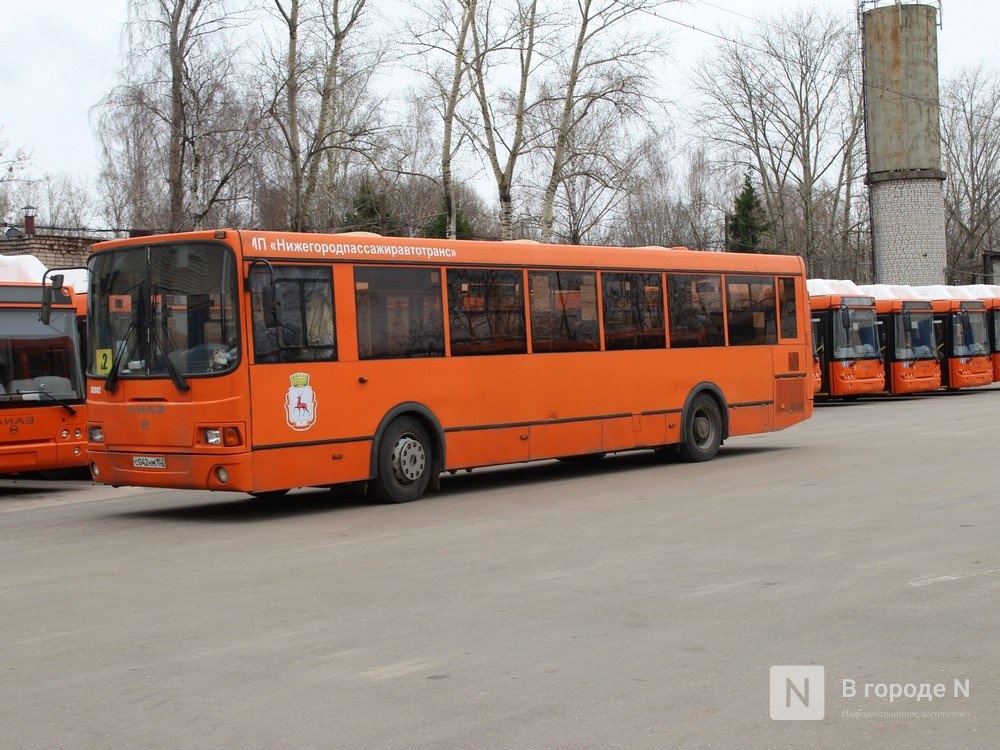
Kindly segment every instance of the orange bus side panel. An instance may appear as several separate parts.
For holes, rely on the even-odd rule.
[[[624,450],[640,446],[659,446],[667,443],[666,414],[656,414],[646,415],[636,414],[626,417],[603,419],[603,447],[605,451]],[[678,414],[674,421],[680,420]]]
[[[729,412],[730,427],[729,432],[730,436],[754,434],[771,430],[769,415],[771,409],[766,405],[753,405],[743,407],[731,408]]]
[[[526,425],[517,427],[500,427],[493,429],[461,430],[448,433],[446,437],[446,460],[448,469],[470,468],[495,463],[499,464],[520,462],[529,460],[529,429]]]
[[[603,452],[602,420],[585,420],[568,422],[532,425],[530,429],[530,458],[534,460],[581,454]]]
[[[265,451],[256,451],[253,455],[254,490],[264,492],[294,486],[320,486],[337,483],[363,480],[368,478],[371,446],[371,440],[319,445],[303,445]]]

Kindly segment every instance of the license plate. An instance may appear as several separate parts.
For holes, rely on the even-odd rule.
[[[133,468],[152,469],[166,469],[166,461],[165,457],[139,456],[133,456]]]

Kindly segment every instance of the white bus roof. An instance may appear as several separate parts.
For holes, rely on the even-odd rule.
[[[908,285],[880,284],[859,285],[861,291],[872,296],[877,300],[918,300],[923,298],[912,286]]]
[[[866,295],[852,280],[824,279],[807,279],[807,289],[810,296],[831,295],[839,294],[842,295]]]
[[[43,262],[33,255],[12,255],[8,256],[0,256],[0,281],[17,282],[27,282],[41,284],[45,273],[48,269]],[[88,278],[86,269],[70,269],[59,271],[64,277],[63,285],[73,288],[74,293],[85,294],[87,290]]]
[[[42,283],[43,276],[47,269],[45,265],[36,257],[32,255],[13,255],[9,256],[0,256],[0,280],[5,281]]]

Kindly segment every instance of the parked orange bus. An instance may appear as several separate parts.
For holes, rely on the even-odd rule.
[[[1000,285],[975,284],[960,288],[966,290],[971,297],[982,300],[986,306],[987,314],[987,331],[993,369],[993,382],[1000,382]]]
[[[993,378],[994,382],[1000,382],[1000,296],[987,298],[984,302],[987,308],[987,315],[990,350],[993,364]]]
[[[879,349],[875,299],[863,293],[850,281],[816,279],[808,279],[808,285],[812,315],[812,332],[815,359],[819,367],[821,383],[816,398],[852,398],[857,396],[882,392],[885,387],[885,372]]]
[[[861,292],[870,294],[875,298],[880,348],[886,372],[885,392],[896,394],[904,394],[937,391],[941,386],[941,368],[937,358],[937,346],[935,336],[934,315],[931,302],[918,297],[916,293],[904,285],[859,285]]]
[[[0,281],[0,474],[38,472],[59,477],[63,471],[87,466],[85,429],[86,423],[84,386],[80,352],[80,337],[77,298],[71,289],[63,287],[51,291],[50,316],[46,323],[40,319],[43,289],[40,275],[37,283]]]
[[[986,304],[958,288],[938,285],[912,287],[918,295],[931,301],[934,312],[936,330],[935,335],[941,364],[942,386],[950,390],[987,385],[993,382],[993,366],[989,348]]]
[[[293,488],[365,482],[372,493],[391,501],[409,501],[438,484],[440,473],[491,465],[642,449],[676,452],[690,461],[710,460],[726,438],[787,428],[809,417],[812,410],[808,309],[803,262],[800,257],[696,252],[684,249],[563,246],[523,242],[449,241],[350,234],[315,235],[226,230],[116,240],[96,245],[89,261],[88,447],[93,478],[103,483],[277,494]]]

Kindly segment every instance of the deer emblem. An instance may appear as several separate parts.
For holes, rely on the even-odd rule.
[[[295,430],[308,430],[316,420],[316,396],[309,382],[309,373],[300,372],[292,375],[290,379],[290,386],[285,399],[286,418],[289,426]]]
[[[296,394],[297,400],[293,410],[297,414],[309,414],[309,405],[304,402],[301,394]]]

